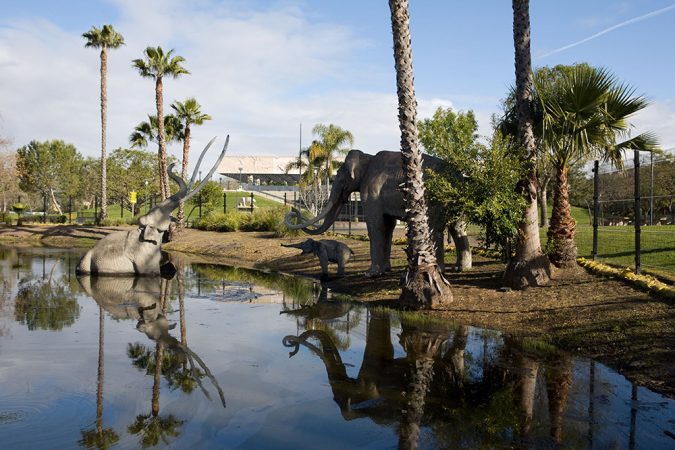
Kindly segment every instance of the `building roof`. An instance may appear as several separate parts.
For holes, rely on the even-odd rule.
[[[286,174],[285,168],[289,163],[297,161],[297,157],[267,156],[245,156],[225,156],[218,167],[217,172],[227,176],[230,174],[236,174],[238,179],[239,173],[246,174]]]

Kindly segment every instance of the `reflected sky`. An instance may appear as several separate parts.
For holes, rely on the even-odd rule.
[[[174,279],[113,277],[77,279],[74,272],[80,253],[60,250],[0,248],[0,448],[329,448],[550,448],[558,445],[575,448],[672,448],[675,443],[675,402],[636,385],[599,363],[575,358],[541,342],[513,339],[493,331],[445,324],[335,300],[318,286],[301,279],[222,266],[193,264],[173,255],[179,273]]]

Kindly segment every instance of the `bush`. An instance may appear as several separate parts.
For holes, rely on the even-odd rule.
[[[108,217],[101,222],[101,226],[114,226],[129,225],[133,225],[138,224],[138,217],[122,218],[118,217],[114,218]]]
[[[226,232],[235,231],[267,231],[274,232],[278,236],[297,235],[300,231],[291,231],[286,228],[283,221],[285,214],[290,210],[287,208],[256,208],[253,213],[244,213],[236,211],[225,213],[214,211],[193,222],[193,227],[201,230]]]
[[[225,213],[217,211],[213,211],[194,221],[193,223],[193,227],[201,230],[212,231],[230,232],[239,230],[241,223],[245,216],[235,211]]]

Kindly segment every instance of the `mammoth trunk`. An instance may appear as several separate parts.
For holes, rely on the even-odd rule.
[[[301,222],[296,224],[291,223],[291,219],[294,217],[299,217],[299,213],[296,211],[288,214],[285,219],[285,224],[287,228],[294,230],[301,229],[305,232],[311,235],[316,235],[325,232],[334,222],[342,208],[342,203],[333,201],[331,200],[321,213],[315,217],[305,222]],[[323,220],[322,224],[316,228],[310,228],[321,220]]]

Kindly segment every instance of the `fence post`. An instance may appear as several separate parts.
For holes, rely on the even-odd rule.
[[[223,193],[223,213],[227,213],[227,198],[225,190]]]
[[[97,225],[98,225],[98,197],[96,194],[95,199],[95,207],[94,224]]]
[[[202,195],[200,191],[199,193],[198,199],[199,211],[199,217],[201,220],[202,214]]]
[[[287,192],[284,192],[284,206],[288,205],[287,204]]]
[[[252,191],[250,195],[251,203],[251,213],[253,213],[254,209],[254,194]]]
[[[349,215],[348,232],[348,236],[352,237],[352,233],[351,226],[352,228],[353,208],[353,194],[350,194],[349,198],[348,209]]]
[[[593,243],[592,256],[593,260],[596,260],[598,255],[598,227],[599,205],[599,161],[595,159],[593,168],[594,178],[593,205]]]
[[[121,195],[120,200],[120,218],[123,219],[124,210],[123,203],[123,198]]]
[[[46,224],[47,222],[47,196],[46,191],[43,195],[43,223]]]
[[[69,196],[69,224],[72,224],[72,196]]]
[[[635,235],[635,270],[636,274],[641,274],[641,264],[640,259],[641,247],[640,249],[641,241],[641,225],[640,192],[640,163],[639,150],[635,149],[634,152],[634,177],[635,209],[634,213]]]

